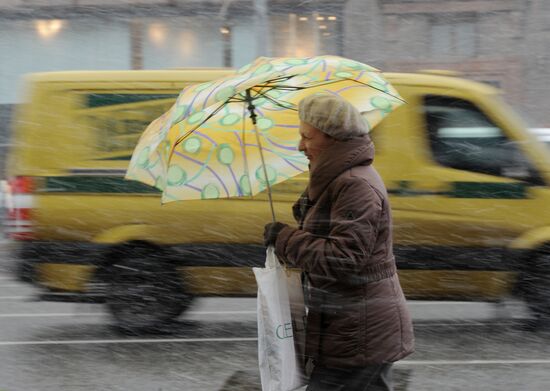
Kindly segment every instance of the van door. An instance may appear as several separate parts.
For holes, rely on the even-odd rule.
[[[394,212],[396,251],[402,269],[407,269],[417,274],[415,284],[425,284],[424,288],[417,286],[414,290],[422,297],[421,291],[429,295],[478,298],[497,297],[510,287],[513,278],[509,272],[511,260],[506,250],[507,244],[534,223],[532,212],[538,207],[536,198],[532,196],[532,188],[543,183],[526,154],[527,142],[516,138],[491,114],[490,105],[482,109],[482,102],[476,102],[476,98],[433,89],[406,98],[416,110],[409,110],[411,135],[418,144],[414,164],[402,168],[391,174],[392,180],[388,185]]]

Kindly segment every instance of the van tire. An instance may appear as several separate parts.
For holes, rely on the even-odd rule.
[[[186,290],[184,283],[175,266],[171,263],[159,260],[159,254],[154,250],[139,250],[134,248],[123,258],[117,261],[108,268],[110,275],[108,282],[106,298],[106,304],[116,323],[118,330],[127,333],[137,333],[158,331],[181,315],[190,305],[193,298]]]
[[[535,253],[526,270],[521,273],[519,284],[520,293],[526,304],[532,316],[527,322],[526,328],[533,330],[550,328],[550,247],[545,247]]]

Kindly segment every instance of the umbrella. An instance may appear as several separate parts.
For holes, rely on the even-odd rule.
[[[271,197],[271,186],[308,170],[308,161],[298,150],[299,134],[298,102],[307,95],[320,92],[340,95],[358,108],[371,128],[403,102],[396,90],[386,81],[377,69],[356,61],[336,56],[320,56],[305,58],[271,58],[261,57],[226,77],[209,82],[189,86],[183,89],[171,109],[150,124],[141,137],[135,149],[125,179],[136,180],[162,189],[162,203],[179,200],[208,199],[254,195],[267,190],[273,219],[275,219]]]

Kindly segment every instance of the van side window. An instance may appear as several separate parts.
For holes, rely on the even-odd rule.
[[[493,124],[489,118],[474,105],[468,101],[447,97],[429,95],[424,98],[424,108],[432,153],[436,161],[443,166],[487,174],[531,181],[536,176],[527,159],[514,141],[507,138],[500,128]]]

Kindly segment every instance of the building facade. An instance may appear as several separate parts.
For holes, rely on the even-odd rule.
[[[213,66],[241,66],[259,56],[307,56],[319,54],[337,54],[363,61],[387,71],[409,71],[423,69],[446,69],[458,71],[466,77],[495,85],[504,91],[506,99],[522,112],[532,127],[550,127],[550,86],[550,1],[544,0],[336,0],[147,0],[3,0],[0,8],[0,105],[21,102],[20,75],[30,72],[81,69],[144,69]]]
[[[502,89],[508,101],[519,108],[531,125],[550,126],[550,115],[546,109],[550,103],[550,2],[543,0],[522,1],[518,0],[383,0],[373,1],[351,0],[346,4],[346,46],[345,55],[361,60],[374,59],[384,69],[405,71],[423,69],[446,69],[458,71],[468,78],[489,83]]]

